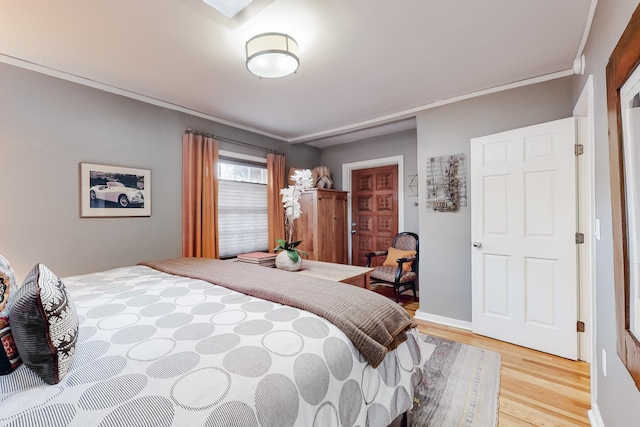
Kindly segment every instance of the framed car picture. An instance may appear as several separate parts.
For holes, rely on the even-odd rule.
[[[151,171],[147,169],[142,169],[86,163],[80,163],[81,217],[122,217],[151,216]]]

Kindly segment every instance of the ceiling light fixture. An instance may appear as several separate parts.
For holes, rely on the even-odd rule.
[[[283,77],[295,72],[298,68],[299,64],[299,50],[297,42],[291,36],[281,33],[270,32],[257,35],[246,42],[246,65],[248,70],[252,73],[262,78],[276,78]]]
[[[229,18],[233,18],[236,14],[249,5],[253,0],[203,0],[205,3],[214,8]]]

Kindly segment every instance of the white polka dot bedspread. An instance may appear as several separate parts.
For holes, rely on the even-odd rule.
[[[377,370],[370,367],[343,332],[324,319],[308,312],[249,296],[203,281],[173,276],[144,266],[133,266],[63,279],[79,315],[80,331],[72,368],[59,384],[47,385],[24,365],[9,375],[0,376],[0,426],[267,426],[280,427],[385,426],[413,405],[413,385],[421,378],[422,354],[416,330],[409,331],[407,340],[388,354]]]

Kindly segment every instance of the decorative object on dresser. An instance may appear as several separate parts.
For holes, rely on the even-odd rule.
[[[285,226],[286,240],[282,239],[276,239],[278,246],[274,248],[274,252],[280,252],[276,258],[276,267],[288,271],[296,271],[300,269],[302,262],[301,254],[306,255],[306,252],[298,247],[302,241],[294,241],[294,225],[295,219],[299,218],[301,214],[300,198],[304,192],[312,187],[312,180],[311,171],[307,169],[305,170],[296,170],[291,177],[294,183],[285,188],[280,190],[285,213]]]
[[[326,166],[315,166],[311,171],[312,183],[312,187],[315,188],[331,189],[333,185],[333,180],[331,179],[331,175],[330,168]],[[296,171],[301,171],[305,169],[293,167],[289,167],[289,176],[290,174],[289,183],[291,184],[295,184],[293,177]]]
[[[331,189],[333,185],[333,181],[331,180],[329,167],[325,166],[316,166],[312,171],[312,175],[314,179],[314,187],[319,188],[327,189]]]
[[[238,254],[237,257],[237,261],[245,262],[267,267],[274,267],[275,265],[276,254],[269,253],[265,252],[250,252],[252,253]]]
[[[295,239],[302,241],[300,247],[306,251],[310,260],[347,264],[348,260],[347,221],[347,192],[341,191],[315,188],[305,191],[300,199],[301,213],[295,235]]]

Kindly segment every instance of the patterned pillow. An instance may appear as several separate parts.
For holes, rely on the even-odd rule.
[[[13,297],[10,319],[13,335],[24,364],[36,373],[48,384],[58,384],[69,370],[73,359],[78,331],[78,318],[75,307],[66,290],[63,282],[43,264],[38,264],[31,271],[18,291]]]
[[[17,291],[14,271],[7,259],[0,255],[0,351],[0,375],[5,375],[10,373],[22,363],[13,339],[9,323],[9,315],[12,299],[10,301],[11,292]]]

